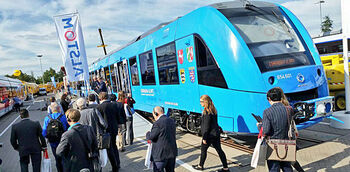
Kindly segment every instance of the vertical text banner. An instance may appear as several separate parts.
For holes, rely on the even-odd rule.
[[[62,59],[66,70],[67,76],[68,81],[84,81],[89,82],[88,66],[85,48],[84,43],[83,35],[78,13],[74,13],[70,14],[62,15],[58,16],[54,16],[55,24],[60,45],[62,53]]]

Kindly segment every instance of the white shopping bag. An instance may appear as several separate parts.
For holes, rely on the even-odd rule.
[[[257,168],[259,160],[260,147],[262,143],[262,132],[263,130],[262,127],[259,133],[257,142],[255,147],[254,150],[251,161],[251,167],[256,168]]]
[[[43,152],[43,157],[41,169],[41,172],[50,172],[52,171],[51,164],[51,159],[49,159],[47,149]]]
[[[106,149],[101,149],[103,150],[99,150],[99,155],[100,153],[99,158],[99,159],[101,166],[101,167],[105,167],[107,163],[108,160],[107,151]]]
[[[257,141],[252,157],[251,162],[251,167],[255,168],[257,167],[259,158],[260,146],[262,142],[262,140],[260,137]]]
[[[153,167],[153,163],[151,161],[152,145],[151,141],[150,143],[149,141],[147,145],[148,145],[146,156],[145,159],[145,165],[148,169],[152,169]]]

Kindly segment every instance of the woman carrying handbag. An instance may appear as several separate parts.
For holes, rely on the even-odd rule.
[[[272,106],[264,110],[262,123],[263,124],[259,123],[259,128],[263,126],[263,137],[268,138],[267,141],[278,140],[288,140],[289,138],[288,133],[289,129],[292,110],[286,107],[282,102],[283,93],[280,88],[275,87],[271,89],[267,92],[267,100]],[[287,161],[273,160],[267,160],[268,168],[270,172],[279,172],[282,168],[282,171],[287,172],[292,172],[291,163]]]
[[[226,156],[221,147],[220,138],[220,128],[217,121],[217,111],[211,99],[208,95],[203,95],[200,99],[200,103],[203,108],[204,106],[204,109],[202,115],[201,127],[202,135],[201,151],[200,162],[198,165],[193,165],[193,168],[197,170],[204,170],[204,163],[206,159],[207,155],[207,151],[210,145],[212,145],[215,149],[219,155],[221,161],[223,165],[222,169],[217,171],[224,172],[228,172],[229,170],[227,165],[227,161]]]
[[[282,96],[281,100],[282,104],[288,108],[293,108],[290,105],[288,100],[282,89],[279,87],[275,87],[278,89],[280,89]],[[299,172],[304,172],[303,168],[301,166],[297,160],[293,162],[291,162],[291,164],[294,168],[296,170]],[[296,129],[295,133],[292,134],[295,134],[296,137],[298,137],[298,132]],[[297,145],[297,150],[299,149]]]

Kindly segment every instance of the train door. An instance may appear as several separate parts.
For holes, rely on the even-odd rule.
[[[128,67],[128,63],[126,59],[125,59],[122,61],[117,63],[117,67],[118,73],[117,77],[119,82],[118,85],[118,87],[120,91],[124,91],[124,93],[130,93],[130,80]]]
[[[117,71],[116,64],[112,64],[111,66],[110,64],[110,69],[111,75],[110,73],[111,79],[111,88],[113,93],[117,93],[118,88],[117,83]]]

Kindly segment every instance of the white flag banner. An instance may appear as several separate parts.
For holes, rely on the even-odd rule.
[[[59,41],[60,47],[61,47],[63,64],[64,64],[67,76],[68,81],[84,81],[89,82],[89,77],[88,66],[85,48],[82,30],[81,25],[79,18],[79,13],[73,13],[71,14],[67,14],[58,16],[54,16],[55,24]]]
[[[350,12],[349,7],[350,9],[350,1],[348,0],[343,0],[341,1],[342,15],[342,31],[346,37],[350,37]]]

